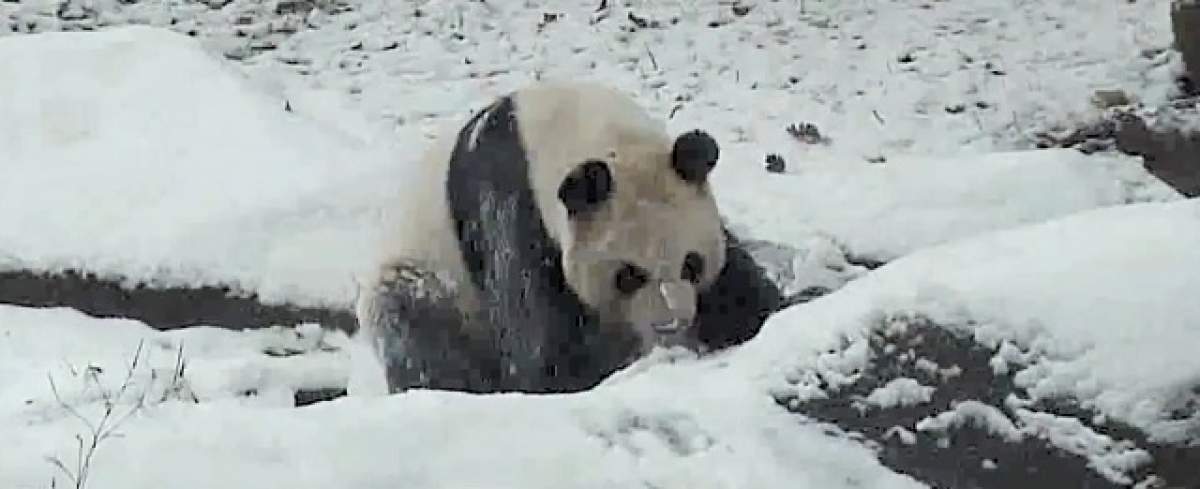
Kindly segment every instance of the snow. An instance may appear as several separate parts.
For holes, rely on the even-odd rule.
[[[262,74],[306,73],[298,84],[347,93],[366,110],[401,124],[428,127],[433,120],[464,111],[460,101],[476,100],[513,89],[536,78],[589,76],[638,94],[640,102],[664,117],[680,105],[670,123],[675,131],[704,121],[719,140],[759,142],[756,157],[745,164],[760,165],[765,152],[778,152],[790,162],[832,158],[840,162],[910,153],[954,155],[1028,147],[1034,133],[1097,118],[1101,112],[1088,101],[1094,90],[1121,89],[1150,106],[1162,104],[1172,89],[1172,77],[1181,70],[1179,55],[1172,50],[1167,2],[1127,2],[1101,10],[1086,2],[934,2],[903,0],[881,6],[871,2],[742,2],[751,10],[739,18],[726,2],[679,0],[613,2],[597,13],[597,0],[533,0],[525,2],[431,2],[400,9],[385,1],[360,1],[353,12],[314,20],[319,27],[295,33],[273,52],[248,60]],[[789,124],[814,122],[831,145],[798,145],[783,131]],[[394,40],[398,48],[374,51],[367,40]],[[635,28],[630,15],[661,27]],[[284,64],[278,60],[304,59],[300,64]]]
[[[243,293],[257,293],[263,301],[348,308],[373,259],[406,170],[425,143],[421,130],[403,128],[389,140],[352,118],[321,111],[329,120],[286,111],[278,87],[252,80],[205,52],[197,41],[149,27],[127,27],[95,33],[58,33],[6,38],[0,45],[0,111],[14,116],[0,120],[0,144],[17,176],[0,182],[0,268],[54,271],[72,268],[158,285],[228,285]],[[976,233],[1045,219],[1085,209],[1135,201],[1176,199],[1178,195],[1142,170],[1138,159],[1126,157],[1086,157],[1070,150],[1003,153],[959,158],[902,157],[883,165],[843,161],[780,176],[744,164],[754,159],[747,144],[731,144],[713,179],[720,205],[734,225],[750,237],[809,250],[792,274],[832,289],[856,275],[819,278],[812,269],[839,268],[822,249],[848,249],[852,254],[885,261],[924,246]],[[304,92],[298,100],[322,107],[337,107],[325,92]],[[484,103],[481,98],[458,101],[461,110]]]
[[[1111,480],[1115,480],[1123,484],[1129,484],[1133,482],[1124,474],[1150,461],[1150,454],[1142,449],[1135,448],[1131,442],[1116,442],[1109,436],[1099,434],[1084,426],[1078,419],[1019,409],[1016,414],[1026,427],[1024,431],[1050,440],[1053,445],[1068,452],[1085,456],[1089,462],[1089,466],[1093,467]]]
[[[893,437],[897,437],[906,445],[912,445],[916,443],[916,434],[901,426],[897,425],[891,427],[884,433],[883,438],[885,440]]]
[[[898,378],[890,381],[885,385],[872,391],[864,400],[868,403],[879,408],[890,408],[900,406],[910,406],[922,403],[929,402],[935,390],[934,387],[921,385],[917,380],[909,378]]]
[[[956,404],[952,409],[941,413],[934,417],[922,419],[915,426],[918,431],[945,431],[950,428],[966,424],[981,428],[1008,441],[1013,442],[1020,440],[1022,435],[1019,429],[997,408],[988,404],[972,400],[968,400]]]
[[[1031,394],[1041,395],[1047,385],[1088,402],[1107,415],[1168,439],[1180,425],[1163,417],[1200,374],[1192,349],[1200,334],[1190,319],[1198,312],[1196,302],[1161,296],[1194,290],[1200,269],[1200,201],[1119,206],[962,240],[913,253],[845,286],[842,290],[775,316],[761,335],[739,349],[701,360],[687,355],[655,355],[586,394],[540,396],[514,394],[483,396],[426,391],[386,397],[350,397],[301,409],[288,408],[284,394],[300,385],[313,386],[347,376],[344,352],[315,351],[282,359],[256,355],[270,345],[300,347],[320,342],[283,329],[240,333],[206,328],[157,333],[134,321],[90,319],[69,310],[0,307],[0,373],[13,380],[0,393],[14,445],[27,448],[0,456],[0,473],[11,486],[44,482],[51,468],[40,461],[48,453],[67,458],[74,451],[71,435],[80,427],[55,408],[43,372],[51,371],[66,399],[95,416],[95,390],[71,390],[66,364],[100,366],[111,389],[140,339],[155,353],[145,369],[171,368],[180,341],[188,360],[187,382],[202,402],[171,399],[143,407],[98,454],[91,487],[209,487],[231,483],[294,487],[452,484],[461,488],[484,483],[500,487],[584,487],[648,483],[662,487],[856,487],[919,487],[911,481],[880,468],[868,449],[850,440],[829,437],[814,424],[798,423],[767,396],[792,387],[785,374],[795,368],[821,373],[836,386],[840,373],[863,365],[869,356],[859,335],[884,311],[920,312],[951,328],[973,318],[980,337],[999,337],[1038,352],[1018,375],[1034,372]],[[980,423],[1008,441],[1038,435],[1085,457],[1116,481],[1146,459],[1143,451],[1085,429],[1074,420],[1056,419],[1011,402],[1012,419],[998,407],[967,399],[946,412],[893,433],[905,440],[915,431],[936,431],[963,423]],[[836,359],[825,351],[848,336],[848,349]],[[120,460],[155,460],[131,471]],[[326,343],[343,348],[347,340],[335,332]],[[250,387],[265,393],[252,399],[237,395]],[[1154,255],[1141,252],[1144,241],[1158,244]],[[148,384],[146,371],[134,380]]]
[[[378,227],[388,181],[403,181],[386,155],[318,121],[286,113],[281,99],[254,89],[236,70],[201,50],[193,40],[165,31],[142,26],[92,33],[62,33],[5,38],[0,44],[0,108],[0,142],[8,176],[0,181],[0,268],[50,270],[77,268],[129,280],[168,285],[231,285],[275,302],[287,299],[300,304],[344,304],[352,298],[371,235]]]
[[[827,437],[817,426],[799,423],[749,384],[737,382],[738,372],[685,360],[611,381],[610,385],[576,396],[482,395],[421,391],[393,397],[349,397],[300,409],[291,408],[290,392],[298,387],[322,387],[322,376],[346,375],[344,353],[310,349],[306,354],[277,359],[260,354],[264,346],[296,346],[304,342],[282,329],[240,333],[208,328],[158,333],[135,321],[91,319],[70,310],[0,306],[0,377],[17,381],[0,383],[0,418],[8,445],[23,447],[0,454],[0,486],[20,487],[44,484],[54,471],[42,456],[55,456],[73,463],[75,433],[86,428],[65,413],[48,388],[47,374],[52,375],[63,400],[94,422],[101,416],[100,393],[118,389],[140,340],[145,351],[120,414],[145,391],[143,404],[96,453],[89,487],[149,488],[154,487],[206,488],[230,485],[306,488],[337,486],[368,487],[626,487],[647,484],[659,487],[850,487],[913,488],[922,486],[881,467],[868,449],[852,441]],[[180,344],[188,367],[183,378],[200,402],[175,397],[159,402],[169,385],[162,371],[174,369]],[[89,384],[71,374],[68,365],[100,367],[99,381]],[[344,347],[346,339],[338,333],[328,339],[329,346]],[[255,388],[257,396],[239,394]]]
[[[1091,208],[1143,201],[1178,199],[1178,194],[1143,171],[1139,160],[1123,156],[1086,156],[1074,150],[1045,150],[995,153],[970,157],[942,158],[898,158],[882,166],[864,163],[821,166],[793,174],[765,176],[718,167],[713,178],[720,206],[733,222],[746,228],[752,237],[772,242],[801,243],[815,235],[830,238],[856,255],[885,262],[921,248],[987,231],[1047,220]],[[735,151],[729,160],[738,161],[742,154]]]
[[[1010,409],[1018,412],[1031,401],[1061,397],[1078,399],[1083,406],[1144,431],[1153,440],[1170,443],[1193,439],[1200,431],[1200,420],[1186,414],[1197,400],[1193,388],[1200,379],[1200,359],[1194,354],[1200,331],[1193,319],[1200,313],[1200,304],[1190,298],[1200,285],[1200,200],[1137,204],[1087,211],[1042,223],[988,233],[917,251],[893,262],[827,296],[775,315],[757,338],[729,356],[728,363],[755,364],[775,374],[760,379],[774,395],[804,400],[828,395],[814,384],[819,377],[833,388],[853,382],[868,362],[866,332],[896,316],[929,318],[936,324],[972,334],[978,342],[998,348],[1002,341],[1021,346],[1024,363],[1005,364],[1016,371],[1014,382],[1028,390],[1029,399],[1012,401]],[[971,419],[984,419],[990,427],[1010,440],[1020,439],[1020,428],[997,407],[966,399],[953,410],[923,422],[925,428],[938,429]],[[1130,465],[1129,454],[1107,459],[1106,475],[1118,473]],[[1055,444],[1091,443],[1085,431],[1060,430],[1045,436],[1068,436],[1073,441]],[[1038,417],[1018,416],[1031,429],[1045,431]],[[1153,253],[1146,253],[1146,243],[1153,243]]]
[[[1184,200],[1144,172],[1135,157],[1026,150],[1030,134],[1098,117],[1087,98],[1094,89],[1121,89],[1152,106],[1167,99],[1180,62],[1170,46],[1164,2],[1121,3],[1098,11],[1089,3],[892,2],[887,9],[868,2],[760,2],[740,18],[716,2],[611,2],[610,12],[595,12],[596,1],[432,2],[400,9],[376,0],[353,1],[351,11],[271,18],[271,5],[238,0],[223,10],[174,2],[100,3],[99,24],[146,23],[199,32],[196,40],[147,27],[0,37],[0,160],[0,270],[85,270],[153,285],[229,285],[269,302],[347,306],[373,257],[409,168],[433,129],[536,77],[594,77],[631,93],[673,131],[705,126],[722,142],[723,161],[713,177],[719,202],[738,232],[777,247],[779,275],[792,292],[817,284],[836,292],[777,314],[755,341],[706,358],[661,350],[588,392],[572,395],[466,395],[438,391],[379,397],[379,368],[352,339],[309,325],[237,332],[205,327],[159,333],[134,320],[90,318],[69,310],[0,306],[0,422],[9,450],[0,451],[0,487],[44,487],[56,471],[43,457],[75,461],[75,434],[88,431],[55,400],[51,378],[63,402],[94,422],[121,382],[140,342],[145,355],[117,412],[135,412],[97,452],[89,487],[662,487],[923,487],[881,466],[871,449],[775,404],[837,395],[871,360],[868,333],[923,317],[996,350],[990,366],[997,375],[1011,372],[1027,398],[1011,397],[1002,407],[967,398],[921,422],[886,431],[906,444],[949,427],[979,422],[1006,441],[1039,438],[1085,458],[1093,469],[1120,483],[1147,459],[1145,451],[1076,420],[1038,411],[1034,401],[1065,396],[1096,412],[1092,425],[1120,420],[1168,444],[1200,437],[1200,419],[1177,414],[1198,403],[1200,303],[1200,203]],[[893,379],[866,398],[880,408],[927,402],[935,391],[910,379]],[[69,22],[44,22],[49,2],[0,2],[0,17],[15,26],[36,18],[38,31],[64,28]],[[296,390],[348,387],[352,396],[303,408],[292,407]],[[815,122],[826,141],[801,145],[783,129],[796,122]],[[267,32],[276,47],[237,65],[218,55],[244,52]],[[963,370],[916,358],[917,367],[949,380]],[[787,160],[787,173],[772,174],[761,167],[767,152]],[[845,255],[893,261],[871,272]],[[628,32],[629,14],[665,24]],[[545,13],[561,14],[536,33]],[[290,37],[279,25],[301,23]]]
[[[152,397],[160,397],[172,384],[166,381],[183,358],[187,390],[204,401],[229,399],[249,390],[257,391],[259,395],[243,401],[271,406],[292,405],[291,391],[301,388],[313,389],[345,386],[350,373],[344,352],[330,350],[329,343],[339,345],[346,340],[337,337],[325,338],[304,327],[290,329],[277,327],[236,333],[214,328],[200,327],[159,333],[138,322],[124,319],[93,319],[70,309],[40,309],[0,306],[0,352],[5,360],[0,365],[0,416],[13,416],[31,407],[42,410],[48,386],[48,376],[61,385],[74,377],[77,381],[88,366],[98,367],[104,372],[99,379],[108,389],[115,389],[126,373],[126,367],[142,343],[138,386]],[[308,352],[303,356],[267,356],[267,350]]]

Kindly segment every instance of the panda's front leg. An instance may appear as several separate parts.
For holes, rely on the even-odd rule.
[[[388,266],[379,279],[360,299],[358,309],[360,333],[369,338],[374,351],[384,365],[389,393],[395,393],[414,388],[440,389],[473,392],[488,392],[496,390],[498,379],[495,353],[487,348],[487,342],[476,341],[468,334],[467,321],[460,312],[454,291],[430,271],[410,263],[399,263]]]

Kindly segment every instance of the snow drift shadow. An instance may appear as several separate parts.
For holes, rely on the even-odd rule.
[[[318,323],[328,329],[336,329],[351,333],[357,328],[357,321],[350,310],[263,304],[255,295],[235,296],[229,288],[208,286],[193,288],[171,287],[151,288],[141,284],[134,288],[124,287],[118,280],[104,279],[92,274],[69,270],[62,273],[37,273],[24,270],[0,272],[0,303],[31,307],[69,307],[95,317],[119,317],[139,320],[158,330],[169,330],[201,325],[213,326],[233,330],[268,327],[272,325],[292,326],[306,322]]]
[[[954,409],[955,404],[973,400],[993,407],[1013,425],[1021,426],[1005,408],[1015,397],[1026,398],[1025,390],[1014,383],[1013,374],[995,374],[991,363],[995,350],[922,318],[907,320],[905,333],[873,333],[870,340],[871,362],[855,383],[838,393],[826,388],[829,398],[800,401],[794,398],[776,398],[776,402],[793,412],[833,425],[855,438],[866,438],[886,466],[938,487],[973,488],[1000,488],[1023,487],[1036,480],[1039,487],[1071,487],[1092,488],[1125,487],[1102,476],[1087,457],[1073,454],[1039,436],[1025,436],[1017,440],[998,435],[996,426],[968,421],[944,430],[920,430],[920,422]],[[1160,444],[1149,441],[1140,431],[1111,420],[1096,425],[1095,414],[1072,400],[1064,399],[1022,406],[1032,411],[1078,420],[1084,427],[1103,437],[1131,442],[1132,447],[1113,444],[1114,451],[1144,449],[1153,459],[1127,474],[1135,480],[1154,481],[1143,487],[1200,487],[1200,474],[1194,470],[1194,460],[1200,460],[1200,443],[1190,447]],[[924,386],[937,386],[927,402],[880,409],[862,402],[873,391],[898,378],[914,379]],[[916,427],[916,431],[899,430],[893,427]],[[1189,413],[1178,413],[1185,421]],[[1112,452],[1093,455],[1110,456]]]

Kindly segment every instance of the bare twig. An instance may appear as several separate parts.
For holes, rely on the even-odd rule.
[[[86,485],[94,457],[100,443],[113,436],[117,436],[116,429],[135,412],[141,407],[140,403],[118,418],[114,419],[113,414],[117,404],[129,389],[136,369],[140,362],[144,341],[139,341],[133,360],[127,369],[126,376],[114,396],[101,384],[98,377],[99,369],[90,368],[85,371],[85,381],[90,381],[100,388],[100,394],[104,402],[104,412],[98,423],[93,423],[62,398],[52,377],[48,374],[48,378],[52,393],[57,403],[68,413],[88,426],[88,435],[75,434],[77,449],[75,469],[71,471],[58,457],[48,457],[47,460],[67,478],[75,489],[82,489]]]
[[[873,109],[872,113],[874,117],[881,125],[885,125],[885,121],[884,120],[877,110]]]

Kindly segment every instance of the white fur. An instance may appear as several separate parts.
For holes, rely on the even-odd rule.
[[[711,282],[724,259],[724,243],[716,205],[705,183],[701,193],[677,177],[669,164],[673,141],[659,122],[653,120],[629,97],[613,89],[594,83],[538,83],[513,94],[517,118],[530,166],[530,180],[549,235],[563,250],[569,282],[592,304],[612,302],[612,267],[623,259],[641,263],[662,260],[670,266],[648,266],[664,280],[675,273],[684,253],[696,248],[709,260],[703,283]],[[387,251],[382,268],[402,259],[444,273],[456,285],[466,308],[475,299],[462,261],[445,193],[448,164],[464,121],[458,121],[446,129],[419,161],[410,180],[400,185],[410,191],[394,222],[396,226],[384,246]],[[583,161],[594,158],[608,162],[616,180],[615,201],[587,225],[571,224],[557,194],[562,180]],[[640,318],[653,301],[639,300],[625,309],[606,313]],[[373,289],[362,293],[360,322],[369,322]],[[593,266],[587,257],[606,253],[616,258]],[[474,144],[480,128],[472,127],[470,142]]]

